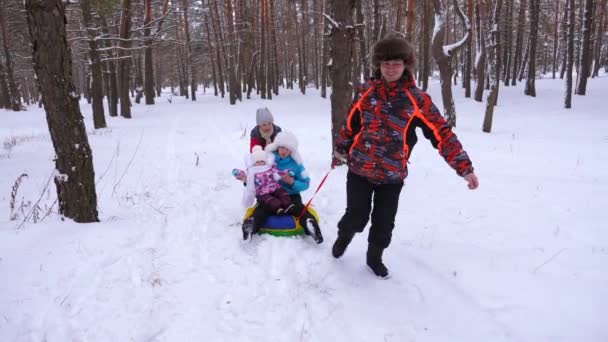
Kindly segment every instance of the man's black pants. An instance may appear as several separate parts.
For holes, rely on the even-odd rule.
[[[403,182],[392,184],[374,184],[368,181],[366,178],[349,171],[347,175],[347,207],[344,215],[338,224],[338,235],[350,235],[358,232],[362,232],[367,224],[371,213],[371,226],[368,238],[369,244],[384,248],[388,247],[391,241],[395,218],[398,208],[399,196],[403,186]]]

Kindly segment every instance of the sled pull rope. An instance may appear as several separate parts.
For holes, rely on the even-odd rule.
[[[330,173],[333,169],[333,165],[332,164],[332,168],[329,169],[325,175],[317,188],[311,197],[308,201],[299,215],[297,217],[298,222],[300,219],[307,210],[311,203],[314,197],[318,192],[323,185]]]

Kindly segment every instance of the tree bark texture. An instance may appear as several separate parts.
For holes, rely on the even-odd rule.
[[[71,74],[71,58],[66,39],[66,22],[64,5],[61,0],[29,0],[25,1],[29,31],[32,39],[33,65],[39,84],[46,113],[51,138],[56,155],[55,161],[56,173],[54,180],[56,184],[60,214],[79,222],[98,222],[98,217],[92,153],[89,144]]]

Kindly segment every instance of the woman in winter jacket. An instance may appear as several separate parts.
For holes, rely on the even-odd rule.
[[[273,142],[277,134],[281,132],[281,128],[274,124],[274,119],[272,114],[267,107],[257,108],[256,115],[256,126],[251,130],[250,135],[250,153],[254,146],[258,145],[264,148],[269,144]]]
[[[415,61],[414,50],[403,38],[394,37],[381,40],[375,45],[372,60],[375,70],[375,77],[359,87],[341,130],[334,156],[334,162],[346,161],[349,169],[347,176],[347,210],[338,224],[338,237],[332,248],[334,258],[340,258],[356,233],[362,232],[368,221],[371,213],[371,225],[368,237],[367,264],[376,275],[383,278],[388,277],[388,270],[382,260],[383,251],[390,245],[401,190],[407,175],[407,162],[417,141],[416,127],[421,128],[424,135],[459,176],[464,177],[470,189],[475,189],[479,184],[469,157],[428,94],[416,87],[411,71]]]

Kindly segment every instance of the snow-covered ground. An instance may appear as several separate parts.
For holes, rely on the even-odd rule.
[[[153,106],[133,105],[133,120],[107,117],[108,129],[93,131],[90,105],[82,104],[94,158],[101,223],[76,224],[45,213],[56,199],[54,184],[47,185],[54,169],[53,152],[43,111],[34,106],[22,113],[0,111],[0,315],[0,341],[518,341],[607,341],[608,273],[608,125],[604,96],[608,95],[608,77],[589,81],[587,97],[573,96],[573,110],[563,110],[563,81],[537,80],[537,99],[523,96],[523,86],[501,88],[492,134],[481,133],[484,105],[462,97],[462,89],[455,89],[459,125],[455,130],[473,161],[482,186],[474,192],[447,166],[421,134],[410,164],[410,174],[402,193],[393,241],[384,257],[393,277],[387,281],[374,278],[365,266],[366,231],[355,239],[341,260],[332,259],[330,251],[345,204],[345,167],[334,170],[314,200],[326,241],[318,246],[311,239],[258,236],[252,243],[242,241],[240,227],[242,185],[232,178],[231,169],[242,165],[257,106],[269,106],[279,125],[294,132],[300,139],[300,151],[312,178],[312,188],[302,196],[307,200],[330,167],[330,103],[311,88],[306,96],[284,89],[272,100],[247,100],[233,107],[211,94],[201,95],[196,103],[175,96],[170,104],[166,94]],[[25,172],[17,194],[17,220],[10,221],[11,188],[16,179]],[[37,202],[40,222],[33,224],[35,213],[22,225],[23,218]],[[433,82],[430,92],[441,108],[440,87]]]

